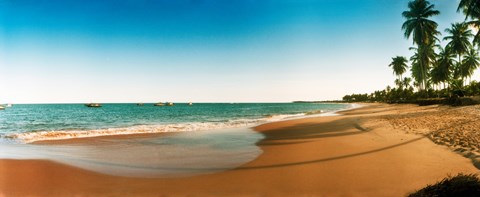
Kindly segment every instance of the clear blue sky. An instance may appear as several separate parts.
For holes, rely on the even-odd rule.
[[[100,1],[46,0],[0,0],[0,103],[115,102],[153,102],[157,101],[194,102],[276,102],[280,101],[340,99],[343,95],[353,93],[364,93],[383,88],[395,79],[388,64],[395,55],[410,56],[408,49],[412,42],[403,38],[401,12],[407,8],[407,0],[205,0],[104,0]],[[442,14],[435,18],[442,32],[451,22],[463,21],[463,15],[455,13],[459,0],[432,0]]]

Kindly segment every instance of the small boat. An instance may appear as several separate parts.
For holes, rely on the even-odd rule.
[[[154,106],[165,106],[165,103],[159,102],[160,103],[155,103]]]
[[[12,107],[14,105],[10,104],[7,104],[6,107]]]
[[[5,107],[0,105],[0,110],[4,110],[5,108]]]
[[[137,103],[137,106],[144,106],[144,103]]]
[[[187,104],[190,106],[194,105],[190,102]]]
[[[102,107],[102,105],[98,103],[87,103],[89,104],[85,104],[85,106],[90,107],[96,108],[101,107]]]
[[[167,106],[174,106],[174,103],[170,102],[169,103],[168,101]]]

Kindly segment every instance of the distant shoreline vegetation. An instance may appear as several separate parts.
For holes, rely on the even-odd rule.
[[[294,101],[291,103],[345,103],[348,101],[340,100],[333,100],[329,101]]]
[[[412,39],[413,46],[409,48],[415,52],[413,56],[409,58],[402,56],[393,57],[391,62],[388,66],[393,69],[393,74],[397,77],[394,87],[387,86],[384,90],[378,90],[372,93],[346,95],[341,99],[346,102],[376,102],[399,103],[440,104],[462,105],[467,104],[480,104],[480,98],[474,97],[480,95],[480,82],[472,81],[471,77],[480,64],[479,48],[480,42],[480,1],[474,0],[461,0],[457,8],[457,12],[462,12],[465,16],[465,21],[452,23],[450,28],[445,29],[445,37],[440,38],[441,32],[437,30],[438,24],[430,18],[441,13],[427,0],[413,0],[408,3],[408,9],[401,14],[405,20],[401,28],[406,39]],[[444,48],[439,44],[443,41],[447,42]],[[410,76],[403,75],[410,70]],[[472,29],[478,30],[475,34]]]

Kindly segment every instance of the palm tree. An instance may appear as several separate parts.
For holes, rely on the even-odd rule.
[[[442,76],[441,76],[442,74],[439,67],[438,66],[434,66],[430,72],[431,78],[431,83],[434,85],[440,86],[439,85],[442,81]]]
[[[410,50],[416,50],[415,54],[409,59],[412,61],[412,76],[417,81],[420,86],[419,87],[420,90],[426,90],[429,86],[428,80],[430,76],[429,74],[430,72],[431,67],[436,61],[436,57],[435,48],[441,47],[433,42],[428,43],[430,44],[417,48],[413,47],[410,47]],[[416,68],[414,69],[413,70],[414,63]]]
[[[407,20],[402,24],[402,29],[405,30],[404,36],[408,39],[412,34],[413,38],[413,43],[419,46],[428,44],[434,41],[439,33],[437,30],[438,23],[428,19],[428,18],[440,14],[439,10],[434,10],[434,5],[432,5],[426,0],[415,0],[408,3],[409,10],[402,13],[402,16]]]
[[[466,20],[471,17],[472,21],[467,22],[467,25],[470,25],[476,27],[477,29],[480,28],[480,1],[478,0],[461,0],[457,9],[457,12],[464,11],[462,12],[466,15],[465,20]],[[476,35],[474,37],[473,43],[477,45],[480,45],[480,31],[477,31]]]
[[[437,60],[436,69],[438,73],[435,73],[437,76],[440,82],[443,82],[445,89],[445,85],[450,79],[455,65],[454,60],[454,55],[450,50],[446,50],[443,48],[439,47],[440,51],[437,57]]]
[[[466,16],[466,18],[471,17],[477,17],[480,12],[480,1],[478,0],[460,0],[459,7],[458,5],[457,12],[463,10],[463,12]]]
[[[454,23],[450,29],[448,27],[445,31],[450,35],[443,38],[445,39],[442,40],[450,40],[450,41],[446,46],[446,47],[458,56],[458,64],[462,64],[461,58],[468,50],[471,46],[470,40],[469,40],[473,35],[471,31],[466,23]],[[463,73],[462,66],[457,66],[460,68],[460,72],[463,80],[464,76]]]
[[[402,28],[405,32],[404,31],[404,35],[408,40],[412,35],[413,43],[418,46],[417,51],[417,64],[419,71],[422,76],[422,83],[421,87],[426,88],[427,80],[427,71],[431,63],[429,57],[425,56],[425,52],[430,49],[425,49],[425,47],[434,45],[435,41],[438,40],[436,37],[439,33],[437,30],[438,24],[428,18],[440,14],[439,10],[434,10],[434,5],[430,4],[427,0],[413,0],[408,3],[409,10],[403,12],[402,16],[407,20],[403,23]]]
[[[402,83],[405,89],[409,89],[407,88],[409,87],[412,80],[412,79],[408,77],[404,77],[406,78],[403,78]]]
[[[471,47],[466,54],[464,59],[461,65],[463,72],[461,73],[462,75],[462,77],[469,77],[471,80],[471,75],[473,75],[474,71],[479,67],[480,63],[480,58],[478,54],[478,51]]]
[[[401,79],[399,78],[400,79],[395,79],[395,81],[394,82],[396,86],[400,89],[401,89],[403,88],[403,84]]]
[[[427,75],[425,75],[421,72],[422,70],[419,62],[417,53],[414,53],[416,54],[409,59],[412,61],[410,70],[412,74],[413,82],[413,84],[419,91],[425,88],[426,83],[423,83],[427,80],[423,77]]]
[[[416,86],[420,91],[422,88],[423,81],[423,76],[425,76],[421,73],[421,69],[419,64],[418,55],[416,52],[410,59],[411,63],[411,68],[410,70],[412,74],[412,78],[414,79],[414,86]]]
[[[405,73],[408,67],[407,63],[408,61],[405,57],[401,56],[397,56],[393,58],[392,57],[392,62],[388,65],[393,68],[393,73],[398,76],[396,77],[399,79],[401,79],[403,74]]]
[[[406,77],[402,79],[401,78],[400,84],[404,88],[399,88],[402,90],[404,99],[407,100],[408,98],[407,94],[409,89],[410,84],[412,80],[411,78]]]

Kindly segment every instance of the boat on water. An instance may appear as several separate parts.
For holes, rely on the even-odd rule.
[[[5,108],[5,107],[0,105],[0,110],[4,110]]]
[[[160,103],[155,103],[154,106],[174,106],[174,103],[172,102],[164,102],[166,103],[158,102]]]
[[[154,106],[165,106],[165,103],[159,102],[160,103],[155,103]]]
[[[98,103],[89,103],[84,105],[87,107],[91,107],[95,108],[102,107],[102,105]]]
[[[188,105],[191,106],[194,104],[191,102],[189,102]]]
[[[137,103],[137,106],[144,106],[144,103]]]
[[[12,104],[6,104],[5,108],[6,107],[12,107],[14,105]]]

